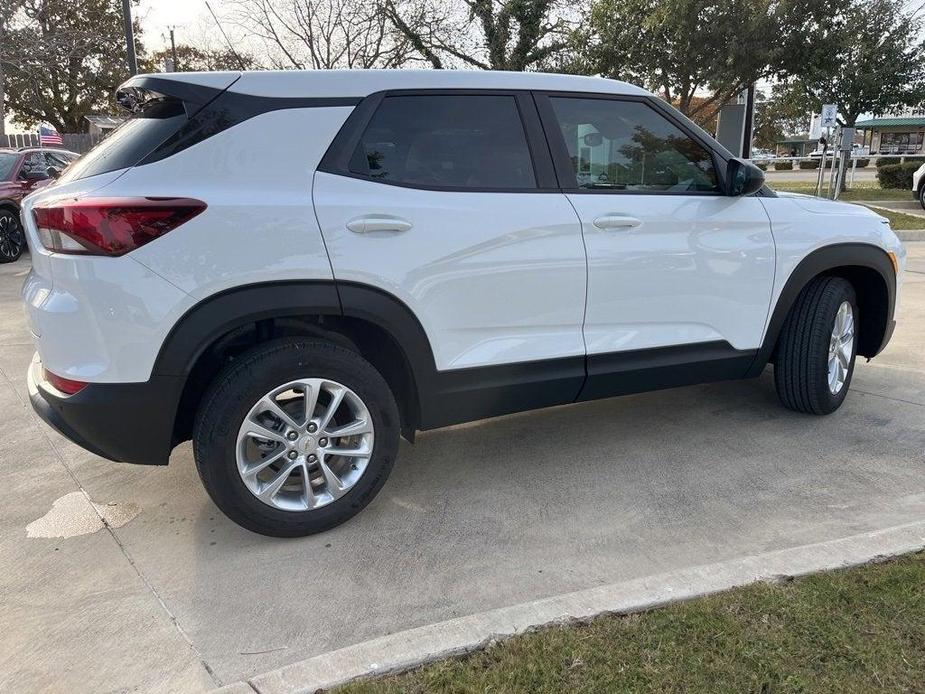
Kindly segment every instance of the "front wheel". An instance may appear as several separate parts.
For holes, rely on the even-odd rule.
[[[819,415],[831,413],[839,407],[846,397],[854,369],[858,337],[856,328],[858,312],[854,289],[848,281],[837,277],[822,277],[814,280],[804,288],[793,305],[780,334],[774,368],[775,385],[779,399],[785,407],[797,411]]]
[[[25,240],[19,218],[17,214],[4,208],[0,213],[0,263],[7,263],[17,261],[22,255],[25,248]]]
[[[236,523],[257,533],[280,537],[302,536],[332,528],[356,514],[372,500],[385,482],[396,457],[400,427],[397,406],[388,385],[376,369],[356,353],[324,341],[304,339],[286,339],[260,346],[236,359],[218,375],[204,398],[193,431],[194,456],[203,485],[217,506]]]

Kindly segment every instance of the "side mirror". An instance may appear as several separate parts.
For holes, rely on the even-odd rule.
[[[764,185],[765,179],[764,172],[752,163],[739,159],[729,159],[727,166],[727,181],[726,190],[728,196],[743,196],[755,193]]]
[[[61,170],[55,167],[49,167],[47,170],[47,174],[48,178],[55,179],[59,178],[63,172]]]

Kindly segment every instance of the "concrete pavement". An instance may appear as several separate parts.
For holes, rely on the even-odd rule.
[[[208,500],[197,478],[188,444],[176,450],[167,468],[142,468],[108,463],[78,449],[36,421],[28,406],[23,375],[32,353],[17,294],[29,262],[0,266],[0,404],[5,415],[0,466],[0,691],[202,691],[403,630],[561,595],[903,526],[925,519],[925,244],[910,244],[910,264],[895,337],[886,352],[871,363],[858,363],[851,393],[841,411],[825,419],[798,415],[778,407],[769,373],[757,380],[673,390],[518,415],[424,434],[414,446],[407,445],[381,495],[356,519],[328,533],[294,541],[273,540],[248,533],[226,520]],[[69,537],[30,537],[26,527],[44,517],[42,528],[55,527]],[[122,525],[76,521],[109,508]],[[53,523],[45,515],[55,508],[66,517]]]

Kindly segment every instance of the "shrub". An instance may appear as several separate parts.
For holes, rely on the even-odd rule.
[[[870,162],[870,158],[857,158],[855,160],[857,168],[866,168]]]
[[[920,163],[916,161],[908,161],[903,164],[894,164],[878,166],[877,174],[877,178],[881,188],[902,189],[911,190],[913,173],[919,168]]]
[[[766,162],[756,162],[756,166],[762,170],[763,171],[767,171],[768,167],[768,163]]]
[[[820,160],[816,159],[811,159],[809,160],[801,160],[799,163],[799,168],[802,170],[818,169],[820,165]]]
[[[884,166],[896,165],[900,164],[899,155],[896,155],[892,158],[878,157],[875,163],[878,169]],[[904,157],[906,163],[915,163],[918,167],[925,161],[925,157],[921,156],[915,156],[905,155]]]
[[[774,163],[775,170],[780,171],[788,171],[793,169],[793,165],[792,161],[780,161]]]

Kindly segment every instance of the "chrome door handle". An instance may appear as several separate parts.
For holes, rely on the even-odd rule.
[[[347,229],[356,233],[366,233],[378,231],[389,231],[398,232],[407,231],[412,228],[412,224],[405,220],[399,218],[375,215],[360,217],[349,221],[346,225]]]
[[[616,214],[607,214],[598,217],[593,220],[593,225],[600,229],[607,229],[630,228],[641,226],[642,221],[637,218],[629,216]]]

